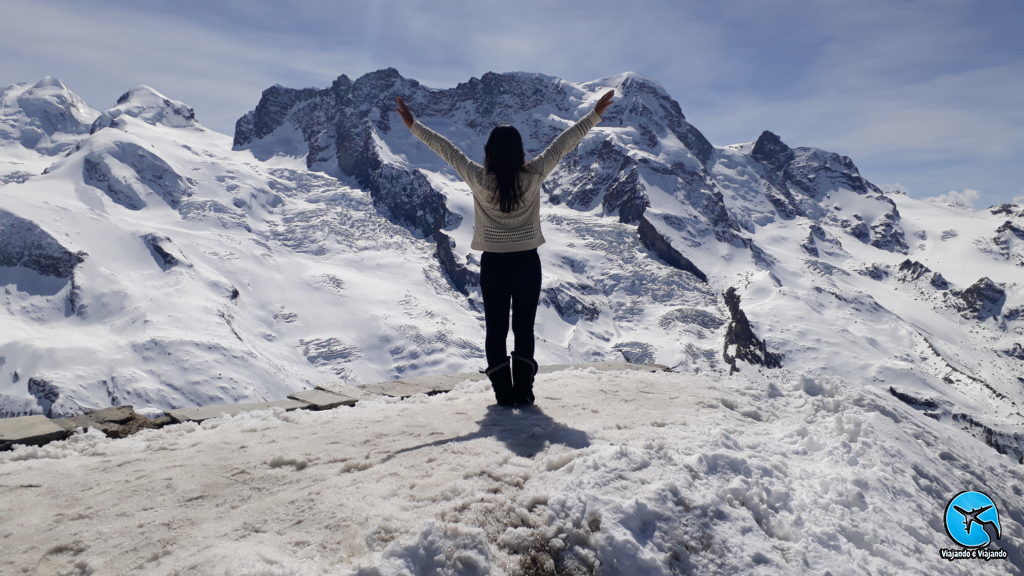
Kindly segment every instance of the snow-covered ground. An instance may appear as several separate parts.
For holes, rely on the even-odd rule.
[[[259,412],[142,432],[124,440],[110,440],[93,431],[42,447],[21,447],[0,455],[0,530],[4,574],[376,575],[481,574],[816,574],[1024,574],[1024,477],[1019,466],[972,437],[917,412],[879,388],[848,387],[779,370],[715,377],[671,373],[605,372],[577,368],[540,376],[538,409],[495,409],[486,382],[464,383],[448,394],[399,400],[381,399],[327,412]],[[1008,560],[942,560],[938,549],[953,547],[942,526],[948,499],[964,489],[985,491],[996,501],[1003,533],[996,545],[1010,552]]]

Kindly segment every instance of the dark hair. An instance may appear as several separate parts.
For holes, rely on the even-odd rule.
[[[498,125],[493,129],[485,146],[485,169],[494,174],[497,182],[496,194],[500,197],[499,206],[502,212],[509,213],[520,204],[521,192],[518,185],[518,175],[525,163],[525,154],[521,136],[517,129],[510,125]]]

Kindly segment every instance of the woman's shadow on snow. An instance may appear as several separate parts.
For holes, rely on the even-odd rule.
[[[479,431],[448,439],[442,439],[402,449],[390,454],[385,461],[403,453],[434,446],[440,446],[484,438],[493,437],[505,444],[507,448],[518,456],[531,458],[540,452],[549,444],[561,444],[574,449],[580,449],[590,446],[590,439],[586,432],[569,427],[554,420],[539,407],[509,408],[491,405],[482,419],[477,422],[480,426]]]

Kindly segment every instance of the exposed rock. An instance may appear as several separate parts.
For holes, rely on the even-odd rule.
[[[57,278],[70,279],[77,265],[83,262],[86,256],[84,252],[72,252],[63,246],[59,242],[33,222],[0,209],[0,266],[9,267],[23,267],[42,275]]]
[[[1024,318],[1024,306],[1015,306],[1017,307],[1008,308],[1004,311],[1003,315],[1003,319],[1007,321],[1015,321]]]
[[[1002,350],[1002,354],[1020,360],[1024,361],[1024,347],[1020,342],[1015,342],[1011,348],[1006,350]]]
[[[750,364],[763,366],[769,368],[781,368],[782,355],[768,351],[766,343],[758,338],[754,332],[745,314],[740,307],[740,298],[735,288],[731,287],[724,294],[725,302],[729,310],[731,319],[726,329],[725,340],[723,350],[723,357],[726,363],[730,365],[730,372],[738,372],[737,360],[742,360]]]
[[[136,414],[132,406],[118,406],[103,409],[76,416],[56,419],[52,421],[68,431],[73,431],[77,428],[90,429],[96,429],[102,432],[107,436],[113,438],[123,438],[145,428],[158,428],[173,422],[171,418],[167,416],[152,419]]]
[[[813,223],[809,228],[809,232],[807,237],[800,247],[809,255],[815,258],[820,256],[816,241],[823,241],[827,238],[825,232],[819,224]]]
[[[871,226],[871,238],[868,244],[887,251],[905,254],[909,252],[909,247],[907,244],[903,230],[899,226],[899,215],[894,206],[891,212],[887,212],[877,219]]]
[[[934,400],[926,398],[919,398],[905,392],[900,392],[890,385],[889,390],[891,395],[908,405],[916,409],[924,411],[933,411],[939,409],[939,403]]]
[[[442,231],[433,233],[437,248],[437,256],[442,268],[457,290],[464,295],[469,295],[469,287],[479,285],[479,273],[471,270],[467,267],[459,263],[453,250],[454,240]]]
[[[583,294],[594,291],[592,288],[575,284],[560,284],[543,290],[541,301],[549,304],[556,310],[561,318],[567,322],[574,324],[580,320],[593,321],[599,317],[600,311],[596,305],[586,301]]]
[[[664,235],[657,230],[644,214],[640,219],[638,227],[638,234],[643,245],[654,252],[670,265],[678,269],[691,273],[703,282],[707,282],[707,275],[692,262],[675,249]]]
[[[795,155],[792,149],[782,141],[779,136],[769,131],[764,130],[755,143],[751,151],[751,156],[757,161],[778,172],[782,172],[793,160]]]
[[[1021,207],[1015,204],[1005,203],[998,206],[990,207],[990,213],[994,215],[1004,215],[1015,216],[1024,214],[1024,208]]]
[[[983,321],[989,318],[998,317],[1006,300],[1006,294],[1003,288],[987,277],[983,277],[964,291],[952,291],[953,305],[964,318]]]
[[[931,286],[939,290],[947,290],[951,287],[947,280],[943,277],[941,273],[936,272],[932,276],[929,282]]]
[[[162,270],[166,271],[179,264],[179,260],[164,246],[172,241],[166,237],[160,237],[154,234],[150,233],[141,237],[149,250],[155,261]]]
[[[116,102],[116,106],[105,111],[96,119],[90,128],[90,132],[94,133],[104,128],[120,128],[123,124],[121,120],[124,116],[133,117],[153,125],[162,125],[172,127],[198,127],[193,108],[179,101],[169,99],[154,89],[147,86],[139,86],[128,91],[121,95]]]
[[[890,276],[891,272],[891,265],[880,263],[874,263],[866,267],[858,270],[857,273],[868,277],[878,281],[884,280]]]
[[[27,389],[30,394],[35,397],[44,415],[48,416],[52,416],[52,406],[60,399],[60,392],[59,388],[48,380],[38,377],[29,377],[27,384]]]
[[[870,244],[871,238],[870,229],[859,214],[855,214],[852,221],[845,219],[840,220],[839,223],[847,232],[865,244]]]
[[[920,262],[906,259],[899,266],[897,275],[897,279],[902,282],[913,282],[932,271],[929,268]]]
[[[632,224],[639,222],[644,211],[649,207],[650,203],[638,174],[635,163],[630,169],[620,172],[604,196],[603,207],[605,214],[618,214],[619,221]]]
[[[958,423],[962,429],[983,440],[986,444],[995,449],[1001,454],[1011,456],[1020,463],[1024,463],[1024,433],[1018,432],[1007,432],[999,431],[979,421],[971,415],[963,413],[952,413],[951,417],[954,423]]]
[[[1019,239],[1024,240],[1024,230],[1017,226],[1012,221],[1006,220],[996,231],[997,234],[1007,233]]]

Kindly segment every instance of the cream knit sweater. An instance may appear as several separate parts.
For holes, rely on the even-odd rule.
[[[411,132],[425,143],[452,167],[469,186],[473,194],[475,219],[473,238],[470,249],[492,252],[512,252],[533,249],[545,243],[540,224],[540,200],[541,184],[566,154],[577,146],[587,132],[602,119],[593,109],[589,114],[561,134],[539,155],[525,163],[519,182],[523,194],[519,206],[510,213],[502,213],[497,201],[495,177],[480,164],[471,160],[446,138],[417,121],[410,127]]]

